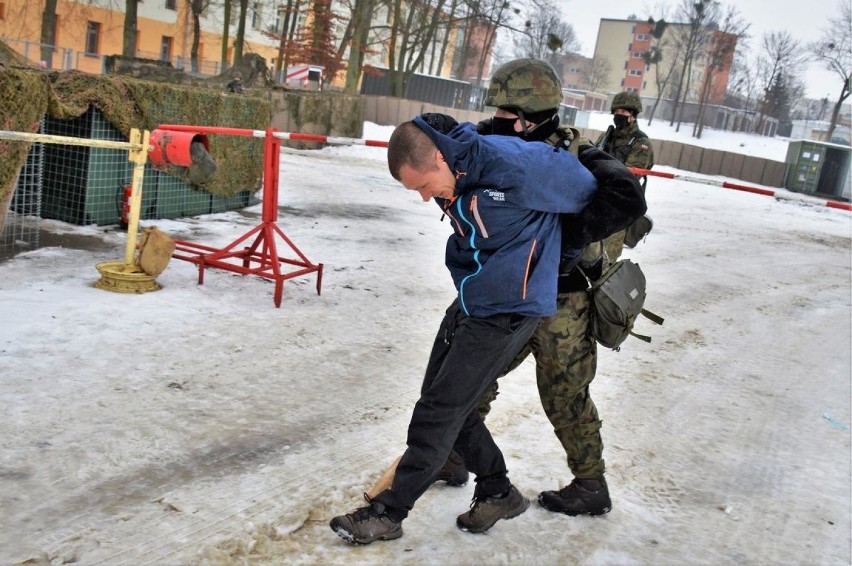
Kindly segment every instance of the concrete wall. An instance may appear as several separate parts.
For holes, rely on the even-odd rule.
[[[422,102],[390,97],[364,95],[364,120],[381,125],[391,125],[395,126],[414,117],[419,114],[430,112],[443,113],[452,116],[460,122],[470,121],[475,123],[491,116],[490,113],[456,109]]]
[[[273,90],[268,97],[272,106],[272,122],[270,127],[286,132],[306,133],[354,138],[361,138],[363,133],[364,111],[364,99],[360,96],[318,92]],[[303,149],[319,149],[324,144],[307,142],[283,142],[286,146]]]
[[[436,112],[448,114],[460,121],[476,122],[489,117],[490,113],[461,110],[393,97],[349,95],[309,92],[274,91],[269,95],[272,106],[272,127],[288,132],[310,133],[355,138],[363,138],[363,122],[368,121],[381,125],[397,125],[421,113]],[[787,167],[785,163],[664,140],[653,140],[656,164],[696,173],[722,176],[729,179],[775,187],[783,187]],[[287,142],[288,146],[300,148],[320,148],[322,144],[302,142]],[[583,135],[595,141],[601,132],[595,130],[581,129]]]
[[[786,167],[785,163],[735,153],[703,148],[667,140],[653,140],[656,164],[668,166],[690,172],[723,176],[730,179],[774,187],[784,187]],[[458,120],[477,122],[492,115],[488,113],[460,110],[396,98],[364,96],[363,120],[373,122],[380,125],[396,125],[424,112],[441,112],[452,116]],[[603,132],[587,129],[581,129],[583,135],[594,140]]]

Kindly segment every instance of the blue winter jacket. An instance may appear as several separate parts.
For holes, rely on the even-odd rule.
[[[480,318],[502,313],[515,313],[530,316],[551,316],[556,312],[557,276],[561,246],[560,213],[578,214],[588,204],[597,188],[596,180],[574,155],[543,143],[530,143],[510,136],[480,136],[472,123],[461,123],[445,135],[432,128],[419,115],[413,121],[430,136],[457,177],[454,200],[435,199],[451,220],[454,232],[448,239],[445,260],[459,294],[460,306],[467,315]]]

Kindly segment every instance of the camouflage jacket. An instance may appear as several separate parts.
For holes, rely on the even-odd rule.
[[[622,131],[611,127],[599,137],[595,145],[614,157],[629,167],[645,169],[651,169],[654,164],[654,156],[652,143],[646,134],[639,129],[635,121]]]
[[[574,268],[579,264],[588,267],[597,263],[603,252],[601,240],[625,228],[645,213],[647,208],[644,197],[644,192],[636,177],[615,158],[594,147],[590,139],[582,137],[577,129],[561,125],[545,142],[555,147],[573,153],[598,181],[598,190],[586,208],[580,214],[563,214],[562,229],[562,249],[559,272],[561,276],[578,274],[579,280],[577,290],[585,288],[585,280]],[[489,118],[477,124],[477,131],[490,133]]]
[[[570,275],[578,263],[584,267],[589,268],[597,263],[603,252],[601,240],[625,228],[646,212],[647,208],[642,188],[635,176],[612,156],[594,147],[590,139],[582,137],[577,129],[562,126],[545,141],[553,146],[575,153],[583,165],[592,172],[598,182],[598,191],[582,213],[575,215],[563,215],[562,230],[562,259],[560,267],[560,275]],[[582,249],[581,255],[577,255],[577,249]],[[580,288],[584,288],[579,280]]]

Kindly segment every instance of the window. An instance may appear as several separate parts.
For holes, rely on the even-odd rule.
[[[100,23],[89,21],[87,25],[85,52],[87,54],[98,54],[99,50]]]
[[[5,19],[5,5],[4,3],[0,3],[0,21],[6,20]]]
[[[161,44],[160,57],[160,61],[167,61],[167,62],[171,60],[173,38],[168,36],[162,36]]]
[[[165,8],[171,10],[176,10],[176,0],[166,0],[165,3]]]
[[[646,90],[647,88],[647,81],[643,81],[643,85],[642,86],[643,90]]]
[[[649,36],[646,34],[638,34],[635,36],[635,40],[638,41],[645,41],[649,40]]]
[[[632,43],[629,43],[627,47],[627,51],[630,52],[632,52]]]
[[[629,75],[632,76],[642,76],[642,71],[640,70],[633,69],[629,71]]]
[[[262,7],[259,2],[255,2],[252,6],[252,19],[251,23],[252,29],[260,29],[261,25],[262,15]]]
[[[626,70],[628,67],[628,63],[626,60],[624,63],[624,69]]]
[[[632,58],[636,59],[640,59],[643,58],[644,54],[645,53],[639,52],[633,52],[632,54]]]

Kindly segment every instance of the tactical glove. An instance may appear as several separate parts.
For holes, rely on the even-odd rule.
[[[450,116],[438,113],[425,113],[420,116],[426,123],[434,129],[443,134],[447,134],[458,125],[458,122]]]

